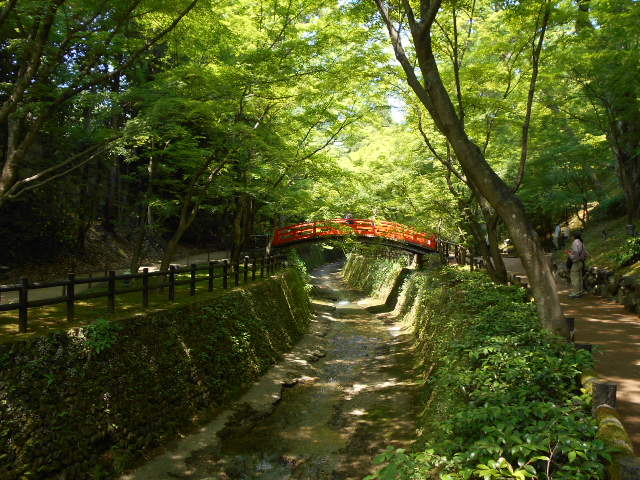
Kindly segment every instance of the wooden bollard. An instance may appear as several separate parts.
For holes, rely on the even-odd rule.
[[[169,301],[173,302],[174,300],[175,302],[175,286],[176,268],[174,265],[170,265],[169,270]]]
[[[149,271],[148,267],[143,269],[142,284],[143,304],[143,308],[147,308],[149,305]]]
[[[107,294],[108,302],[108,309],[109,313],[115,313],[116,284],[116,273],[113,269],[108,272],[108,296]]]
[[[21,278],[19,294],[19,332],[23,333],[27,332],[28,328],[28,298],[29,282],[27,277]]]
[[[66,305],[67,321],[74,321],[75,311],[75,274],[71,273],[68,276],[68,280],[66,300]]]
[[[619,458],[617,462],[620,470],[620,480],[640,480],[640,458],[633,456],[624,456]]]
[[[593,383],[592,404],[594,412],[602,404],[615,408],[616,404],[617,383],[613,382],[598,381]]]
[[[212,292],[214,288],[214,277],[215,279],[214,270],[214,262],[210,260],[208,260],[208,292]],[[209,253],[208,256],[209,258]]]
[[[195,296],[196,294],[196,282],[197,270],[197,266],[194,262],[194,264],[191,264],[190,273],[190,296]]]
[[[567,323],[568,328],[569,332],[569,340],[570,342],[574,342],[575,338],[575,318],[571,317],[564,317]]]

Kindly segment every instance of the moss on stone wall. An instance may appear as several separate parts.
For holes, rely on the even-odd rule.
[[[307,327],[311,312],[303,282],[297,269],[242,289],[221,293],[214,303],[194,304],[113,323],[101,320],[96,328],[84,328],[0,346],[0,480],[62,478],[67,479],[108,478],[146,450],[175,435],[182,428],[191,425],[201,412],[224,405],[252,382],[293,345]]]
[[[406,263],[397,259],[380,259],[352,253],[348,255],[344,271],[344,278],[351,286],[360,290],[371,296],[378,298],[386,298],[393,286],[395,280]]]

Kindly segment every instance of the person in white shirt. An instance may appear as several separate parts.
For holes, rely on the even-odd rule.
[[[574,239],[570,250],[566,250],[572,262],[570,273],[572,292],[569,297],[578,297],[584,295],[583,284],[583,277],[584,263],[588,255],[588,252],[583,242],[581,232],[575,231],[572,235]]]
[[[552,239],[555,251],[556,249],[557,251],[560,247],[560,239],[562,232],[562,226],[563,225],[559,224],[555,227],[554,233],[553,231]]]

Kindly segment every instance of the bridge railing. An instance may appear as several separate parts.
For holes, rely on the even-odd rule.
[[[425,246],[433,250],[437,250],[437,236],[419,231],[405,225],[394,222],[365,219],[334,219],[314,222],[307,222],[276,229],[271,246],[277,247],[300,241],[323,237],[355,235],[369,237],[378,237]]]

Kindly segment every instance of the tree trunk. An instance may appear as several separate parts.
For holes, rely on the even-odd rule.
[[[618,170],[621,184],[625,195],[628,223],[633,223],[640,218],[640,152],[640,115],[638,115],[638,123],[632,124],[630,122],[618,121],[612,128],[611,136],[609,135],[618,163]]]
[[[231,248],[230,257],[231,262],[234,263],[240,260],[240,255],[246,246],[247,234],[247,228],[251,199],[247,194],[243,193],[239,197],[237,201],[237,206],[233,224],[232,244]]]
[[[476,248],[471,249],[477,251],[481,255],[485,263],[487,272],[493,281],[500,281],[497,276],[493,264],[489,247],[486,241],[484,232],[480,224],[473,216],[474,215],[470,213],[466,215],[470,231],[473,237]]]
[[[144,252],[144,244],[147,234],[148,228],[151,224],[151,198],[153,194],[153,183],[156,175],[157,165],[156,157],[152,155],[149,160],[147,171],[148,175],[147,180],[147,187],[145,196],[141,211],[139,223],[139,230],[137,234],[130,264],[130,272],[135,273],[139,270]],[[152,142],[152,148],[155,146]]]
[[[495,270],[495,281],[502,283],[506,283],[508,279],[507,271],[499,247],[499,243],[497,229],[499,219],[498,215],[493,215],[485,218],[487,229],[487,233],[489,241],[489,247],[494,270]]]
[[[142,207],[142,214],[140,217],[139,226],[130,263],[130,273],[137,273],[141,265],[144,247],[144,242],[146,238],[148,218],[148,202]]]
[[[116,204],[119,197],[120,178],[119,157],[114,157],[109,172],[109,180],[107,196],[104,209],[104,215],[103,226],[106,231],[112,234],[116,235],[116,227],[117,213],[118,209]]]
[[[523,204],[486,161],[480,149],[468,136],[456,113],[450,97],[441,78],[432,47],[430,30],[440,6],[440,1],[430,2],[424,12],[422,20],[416,21],[413,11],[408,15],[414,47],[422,77],[422,82],[416,74],[413,63],[407,56],[401,43],[401,35],[392,23],[389,11],[381,0],[375,0],[389,31],[396,55],[406,74],[408,83],[430,114],[439,130],[449,141],[467,178],[492,206],[508,229],[529,279],[538,310],[543,326],[565,337],[569,336],[568,327],[563,317],[554,279],[537,235],[527,218]]]
[[[183,208],[182,211],[178,226],[171,238],[168,242],[164,250],[162,260],[161,259],[160,271],[164,272],[168,271],[170,263],[174,256],[180,241],[182,237],[193,221],[197,212],[197,208]]]

